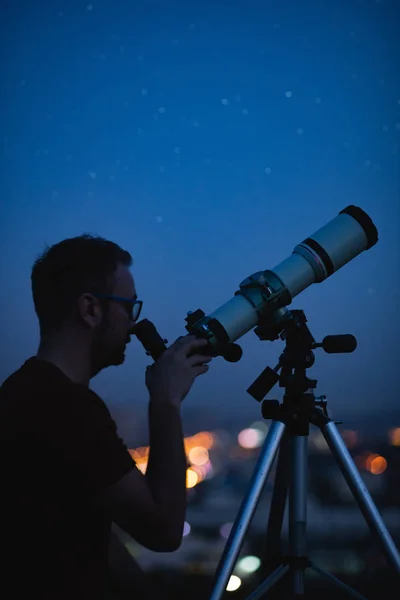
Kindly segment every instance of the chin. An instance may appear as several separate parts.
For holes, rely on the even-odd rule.
[[[110,367],[117,366],[118,366],[124,363],[125,359],[125,355],[123,354],[119,354],[121,355],[111,357],[107,360],[101,368],[100,370],[103,370]]]
[[[123,353],[119,354],[118,358],[115,359],[114,364],[117,365],[123,364],[125,361],[126,355],[125,357],[125,352],[121,352]]]

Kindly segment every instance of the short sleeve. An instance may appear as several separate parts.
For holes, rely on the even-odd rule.
[[[117,432],[117,426],[105,404],[98,395],[87,388],[79,399],[79,410],[78,403],[74,402],[76,414],[72,428],[73,432],[71,437],[68,455],[74,466],[75,473],[79,479],[79,483],[85,488],[89,495],[93,495],[105,489],[115,483],[134,468],[137,468],[133,459],[130,454],[126,445]]]

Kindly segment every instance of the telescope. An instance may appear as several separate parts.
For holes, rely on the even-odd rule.
[[[360,207],[349,205],[341,211],[336,217],[295,247],[291,255],[273,269],[256,272],[245,279],[239,284],[239,289],[230,300],[207,316],[201,309],[188,313],[186,319],[187,323],[186,328],[189,333],[208,340],[208,345],[200,352],[214,357],[219,356],[230,362],[237,362],[242,357],[242,349],[235,341],[253,328],[260,339],[273,341],[279,337],[287,322],[293,315],[285,308],[292,303],[292,299],[312,284],[322,282],[362,252],[374,246],[378,240],[378,232],[371,218]],[[134,326],[131,333],[136,335],[148,354],[155,360],[166,348],[167,340],[161,338],[152,322],[144,319]],[[329,346],[328,338],[324,345]],[[347,341],[343,338],[342,343]]]
[[[242,348],[233,342],[255,327],[255,333],[262,339],[274,340],[279,337],[285,319],[290,318],[290,314],[285,307],[289,305],[295,297],[312,284],[322,282],[362,252],[374,246],[378,240],[378,231],[371,219],[360,207],[349,205],[341,211],[336,217],[295,247],[291,256],[270,270],[259,271],[244,279],[239,285],[239,289],[230,300],[207,316],[201,309],[188,313],[186,319],[188,332],[207,339],[210,345],[201,352],[214,356],[223,356],[227,361],[235,362],[242,357]]]

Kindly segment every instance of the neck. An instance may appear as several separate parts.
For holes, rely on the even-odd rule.
[[[76,383],[82,384],[88,386],[91,378],[90,359],[88,351],[84,343],[76,344],[58,335],[43,337],[40,342],[36,357],[51,363],[58,367],[66,376]]]

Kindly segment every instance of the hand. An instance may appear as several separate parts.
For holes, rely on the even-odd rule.
[[[193,334],[178,338],[169,348],[168,347],[153,365],[147,368],[145,380],[152,402],[164,402],[179,407],[191,388],[196,377],[207,372],[209,367],[206,363],[211,361],[213,357],[199,354],[199,351],[207,345],[207,340],[196,338]]]

